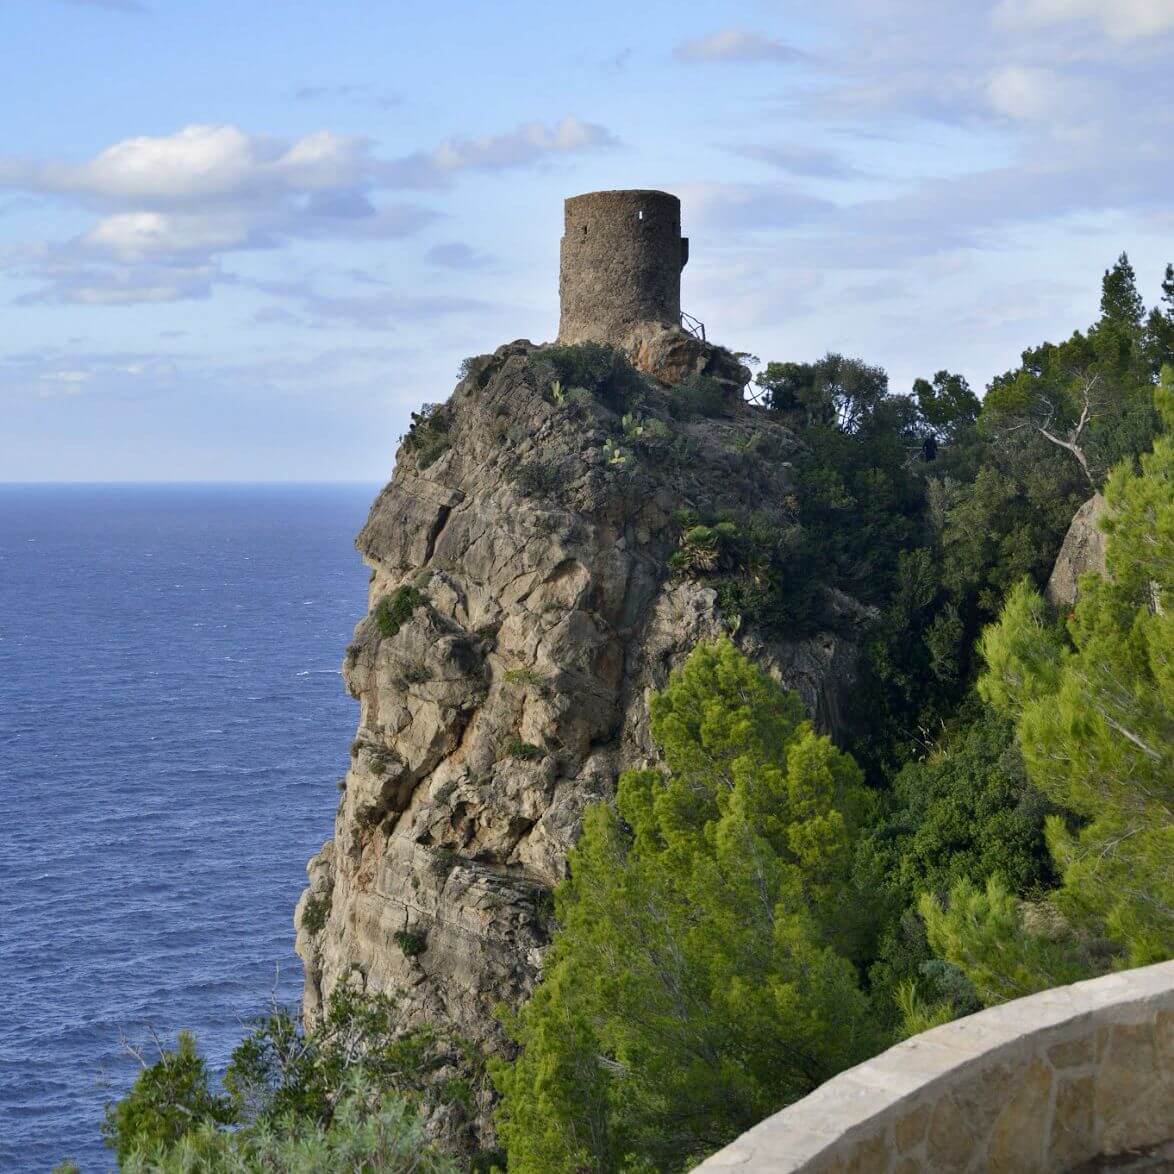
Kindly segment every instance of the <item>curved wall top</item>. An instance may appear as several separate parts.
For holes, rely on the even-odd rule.
[[[1174,967],[1172,961],[1058,988],[994,1007],[917,1035],[825,1083],[813,1093],[759,1124],[696,1168],[705,1174],[848,1174],[951,1174],[956,1171],[1065,1173],[1101,1156],[1168,1149],[1167,1160],[1146,1169],[1174,1168]]]

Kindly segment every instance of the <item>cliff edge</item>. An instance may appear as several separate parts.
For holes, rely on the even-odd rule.
[[[432,1019],[491,1049],[504,1042],[492,1008],[524,1000],[536,980],[549,933],[551,887],[562,877],[584,805],[611,795],[619,771],[655,758],[647,723],[647,699],[699,639],[727,631],[781,682],[798,690],[819,725],[834,732],[841,724],[866,609],[828,587],[823,628],[800,635],[763,634],[734,612],[713,577],[728,562],[738,528],[784,528],[794,522],[790,463],[801,442],[766,411],[740,402],[747,373],[731,354],[668,329],[651,333],[633,353],[643,372],[604,347],[538,347],[521,340],[471,362],[449,401],[419,413],[356,544],[371,569],[368,615],[358,624],[342,670],[349,690],[360,702],[359,722],[331,839],[308,864],[309,882],[296,911],[297,949],[305,968],[305,1014],[312,1020],[339,982],[399,994],[407,1023]]]

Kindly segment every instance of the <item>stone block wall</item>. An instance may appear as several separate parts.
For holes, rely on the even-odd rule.
[[[594,341],[622,347],[635,327],[654,323],[673,327],[680,326],[680,275],[688,256],[688,241],[681,237],[680,200],[669,193],[652,190],[620,190],[588,193],[565,200],[565,224],[560,253],[560,343],[571,344]]]
[[[951,1174],[955,1172],[1060,1172],[1099,1168],[1096,1159],[1147,1150],[1154,1164],[1143,1168],[1174,1170],[1174,964],[1167,962],[1051,990],[1005,1004],[925,1032],[830,1080],[807,1097],[758,1125],[696,1168],[705,1172],[840,1174]]]

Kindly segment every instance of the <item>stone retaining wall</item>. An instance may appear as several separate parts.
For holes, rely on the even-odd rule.
[[[1066,1172],[1100,1156],[1160,1147],[1174,1138],[1174,961],[1058,988],[998,1006],[920,1034],[833,1078],[807,1097],[759,1124],[696,1169],[714,1174],[719,1171],[825,1174],[950,1174],[954,1172]],[[1146,1169],[1174,1169],[1160,1160]]]

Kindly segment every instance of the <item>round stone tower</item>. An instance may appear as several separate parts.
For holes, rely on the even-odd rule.
[[[653,323],[680,326],[680,273],[688,258],[688,240],[680,235],[680,199],[668,193],[654,190],[618,190],[589,193],[566,199],[560,262],[560,343],[569,344],[591,341],[620,345],[638,325]]]

